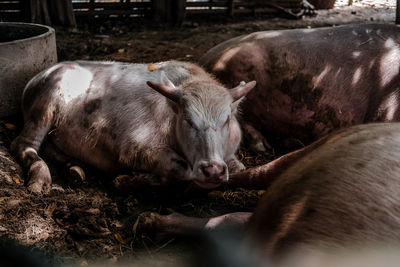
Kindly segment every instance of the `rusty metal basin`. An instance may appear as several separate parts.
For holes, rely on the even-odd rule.
[[[55,31],[50,27],[42,25],[25,23],[11,23],[5,22],[0,24],[0,117],[10,116],[18,113],[20,109],[21,96],[26,83],[35,75],[44,69],[56,63],[57,59],[55,36]]]

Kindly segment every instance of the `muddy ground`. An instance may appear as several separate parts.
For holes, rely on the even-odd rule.
[[[65,167],[49,162],[55,184],[49,195],[39,196],[28,193],[24,186],[24,175],[9,153],[8,149],[11,142],[21,128],[22,124],[19,118],[0,119],[0,236],[16,239],[18,243],[29,246],[31,250],[40,250],[52,261],[62,263],[71,263],[85,266],[101,260],[108,264],[118,262],[126,262],[132,259],[144,259],[160,263],[160,258],[171,264],[189,257],[189,253],[197,244],[186,240],[168,240],[157,244],[150,234],[143,233],[134,225],[142,212],[149,211],[168,213],[172,210],[193,216],[207,217],[235,211],[251,211],[264,191],[239,189],[206,191],[189,184],[178,185],[170,188],[133,191],[124,192],[115,187],[114,176],[89,170],[89,174],[85,182],[68,181]],[[99,20],[90,26],[84,22],[78,30],[56,29],[59,61],[80,59],[95,60],[115,60],[129,62],[153,62],[173,59],[180,60],[196,61],[209,49],[219,43],[232,37],[256,31],[295,28],[330,26],[347,23],[382,22],[394,22],[394,9],[386,6],[378,6],[357,5],[353,7],[343,7],[328,11],[319,11],[317,16],[300,20],[255,18],[237,18],[227,22],[217,18],[186,22],[183,27],[149,26],[149,22],[124,20],[120,22]],[[270,141],[275,150],[275,154],[256,154],[250,151],[243,145],[239,152],[239,158],[249,167],[266,163],[281,154],[296,148],[278,137]]]

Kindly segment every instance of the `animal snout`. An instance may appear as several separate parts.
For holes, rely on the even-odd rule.
[[[226,164],[217,162],[209,162],[211,163],[201,165],[200,168],[204,177],[208,180],[224,181],[226,178],[227,171],[227,167]]]

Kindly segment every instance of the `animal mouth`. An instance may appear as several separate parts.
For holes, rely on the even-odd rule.
[[[199,186],[205,189],[212,189],[217,187],[221,185],[221,182],[205,182],[197,180],[194,180],[195,183]]]

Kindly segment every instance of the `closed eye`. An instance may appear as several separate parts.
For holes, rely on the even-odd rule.
[[[191,128],[196,129],[197,129],[194,125],[192,121],[191,120],[186,118],[185,120],[184,118],[185,121]]]
[[[223,127],[227,127],[229,124],[231,118],[230,114],[227,118],[227,119],[224,124]]]

